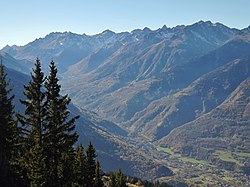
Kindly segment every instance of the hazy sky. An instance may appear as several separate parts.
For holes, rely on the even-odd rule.
[[[106,29],[112,30],[116,32],[126,31],[130,31],[134,29],[148,27],[152,29],[156,29],[162,27],[165,23],[169,28],[181,24],[188,25],[200,20],[216,22],[220,22],[230,27],[243,28],[250,26],[250,0],[160,0],[0,0],[0,48],[8,44],[11,45],[15,44],[19,45],[23,45],[37,38],[42,37],[51,32],[58,31],[69,31],[81,34],[83,33],[90,34],[94,34],[99,33]]]

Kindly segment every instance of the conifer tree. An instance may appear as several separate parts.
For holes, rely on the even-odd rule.
[[[67,95],[65,96],[60,96],[60,91],[61,87],[58,83],[57,73],[57,69],[53,60],[50,65],[50,74],[45,82],[46,94],[46,112],[45,139],[46,153],[47,157],[46,162],[46,168],[48,168],[48,173],[50,177],[49,186],[60,186],[60,179],[67,177],[63,175],[67,173],[62,169],[66,167],[61,165],[67,162],[67,169],[72,168],[74,163],[73,160],[74,153],[73,146],[77,140],[78,136],[75,131],[75,127],[74,122],[79,116],[74,117],[70,119],[69,118],[70,113],[67,107],[70,102],[70,100]],[[59,173],[59,168],[61,168],[61,173]],[[70,161],[71,161],[71,166],[68,165]],[[69,178],[66,179],[69,181]]]
[[[93,187],[95,174],[96,164],[96,163],[95,159],[97,155],[96,156],[95,150],[92,143],[90,142],[86,151],[86,158],[87,156],[86,161],[86,186],[89,187]]]
[[[103,187],[104,184],[103,183],[101,173],[101,169],[99,161],[97,161],[96,164],[95,174],[94,183],[94,187]]]
[[[110,182],[109,186],[112,187],[116,187],[117,182],[116,181],[116,177],[115,173],[112,173],[110,177]]]
[[[58,182],[60,187],[69,187],[74,186],[76,176],[74,170],[74,164],[73,166],[74,160],[74,156],[70,154],[66,153],[63,153],[60,158],[61,164],[60,163],[58,171],[59,175],[59,180]]]
[[[117,187],[127,187],[126,182],[126,181],[125,177],[121,170],[120,168],[116,174]]]
[[[28,85],[23,87],[25,88],[24,94],[27,99],[19,101],[25,106],[25,115],[19,114],[17,115],[19,122],[24,126],[25,132],[24,140],[26,151],[25,149],[25,154],[21,164],[23,168],[27,171],[27,174],[29,182],[29,186],[33,187],[38,186],[47,186],[47,181],[45,164],[45,157],[43,144],[43,140],[44,120],[46,112],[45,111],[45,100],[44,102],[45,95],[42,91],[43,84],[45,79],[44,80],[44,75],[41,68],[40,60],[37,58],[35,65],[33,69],[33,74],[31,74],[31,79]]]
[[[7,75],[4,70],[4,65],[2,64],[2,60],[1,58],[0,71],[0,186],[13,186],[15,185],[14,176],[13,169],[11,166],[15,155],[16,149],[16,145],[18,142],[18,130],[17,123],[14,119],[13,117],[14,113],[14,106],[12,105],[12,101],[14,97],[14,95],[10,96],[9,95],[12,89],[8,88],[9,84],[9,82],[5,80]]]
[[[12,88],[7,88],[9,87],[9,83],[6,79],[7,74],[5,73],[5,69],[2,63],[2,59],[1,57],[0,72],[0,166],[0,170],[1,174],[0,179],[0,186],[19,186],[17,187],[23,186],[22,181],[20,177],[20,171],[17,162],[20,158],[20,137],[21,129],[18,127],[17,122],[14,118],[14,106],[12,102],[14,95],[8,96],[12,90]]]
[[[81,143],[76,149],[76,159],[75,168],[76,182],[77,186],[85,186],[86,182],[86,156],[84,152],[84,149]]]
[[[117,172],[111,174],[110,181],[110,186],[113,187],[127,187],[126,183],[126,179],[124,175],[121,170],[120,168]]]

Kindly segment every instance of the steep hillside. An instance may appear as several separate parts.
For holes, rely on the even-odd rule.
[[[7,53],[2,51],[0,51],[0,60],[2,60],[2,61],[7,68],[10,68],[23,73],[28,74],[30,72],[31,64],[28,60],[17,60],[11,56]]]
[[[127,137],[126,139],[127,132],[122,129],[113,123],[99,118],[96,114],[85,111],[78,109],[74,106],[70,106],[70,110],[72,111],[74,115],[80,115],[80,119],[76,123],[77,127],[77,131],[79,135],[79,142],[83,143],[85,148],[90,140],[93,143],[97,151],[98,159],[102,165],[102,169],[106,172],[118,170],[120,167],[127,174],[132,176],[136,176],[145,179],[153,179],[157,177],[164,176],[170,176],[174,173],[164,164],[157,162],[154,158],[149,157],[147,153],[144,153],[139,150],[133,145],[127,142]],[[147,173],[144,172],[147,171]]]
[[[249,175],[250,167],[249,162],[250,158],[250,154],[249,150],[250,144],[249,134],[250,130],[250,78],[248,77],[231,93],[223,103],[208,113],[191,122],[173,130],[169,135],[160,141],[162,145],[171,147],[174,151],[200,159],[207,160],[226,169],[233,170],[241,169],[242,170]]]
[[[172,73],[166,72],[167,76],[166,82],[169,83],[167,89],[171,90],[171,85],[183,85],[177,87],[181,90],[179,91],[154,101],[147,107],[143,110],[135,115],[126,125],[132,132],[141,132],[151,139],[159,139],[166,135],[175,128],[185,123],[193,120],[203,114],[208,112],[223,102],[230,93],[246,78],[250,75],[250,59],[248,55],[250,51],[249,37],[243,36],[242,37],[238,37],[229,42],[222,47],[197,60],[185,64],[169,70]],[[185,85],[188,85],[184,89],[180,89]]]

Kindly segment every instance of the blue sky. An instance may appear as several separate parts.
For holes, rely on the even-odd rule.
[[[239,28],[244,28],[250,26],[250,0],[160,0],[2,0],[0,3],[0,48],[8,44],[11,45],[15,44],[19,45],[23,45],[37,38],[42,37],[51,32],[58,31],[69,31],[77,33],[95,34],[107,29],[117,32],[126,31],[130,31],[134,29],[148,27],[152,29],[156,29],[161,27],[165,24],[169,27],[173,27],[181,24],[188,25],[200,20],[216,22],[220,22],[230,27]]]

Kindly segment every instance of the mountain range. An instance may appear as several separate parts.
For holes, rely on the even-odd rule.
[[[88,124],[85,130],[79,129],[80,134],[89,133],[81,139],[94,139],[101,156],[107,162],[112,160],[111,154],[116,150],[116,161],[111,164],[125,162],[121,166],[127,173],[145,178],[149,177],[153,178],[173,174],[168,168],[168,164],[163,161],[158,148],[163,147],[177,154],[208,162],[218,168],[249,174],[250,144],[248,136],[250,132],[249,113],[250,41],[250,27],[241,30],[228,27],[220,23],[216,23],[200,21],[191,25],[182,25],[171,28],[164,26],[156,30],[151,30],[147,28],[134,30],[130,32],[116,33],[108,30],[96,35],[75,34],[70,32],[59,32],[51,33],[24,46],[6,46],[1,50],[1,54],[7,62],[5,66],[25,74],[32,67],[32,63],[37,56],[42,60],[45,72],[47,71],[46,67],[52,59],[56,62],[60,73],[60,83],[62,84],[63,94],[69,94],[75,107],[74,111],[83,116],[82,124]],[[142,172],[146,168],[151,171],[146,174]],[[153,168],[158,168],[152,176]],[[150,167],[142,167],[143,163]]]

